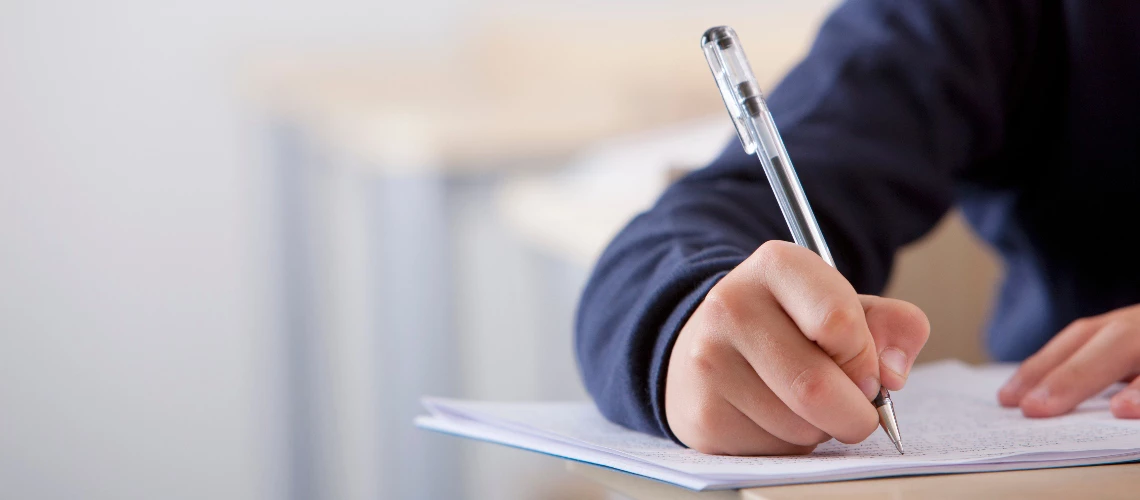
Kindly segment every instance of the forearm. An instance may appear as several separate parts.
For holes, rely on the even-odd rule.
[[[670,188],[653,209],[633,220],[614,240],[599,261],[584,292],[578,312],[576,346],[583,379],[602,412],[613,421],[647,433],[672,437],[664,420],[663,407],[665,366],[676,334],[705,294],[721,277],[741,262],[764,240],[782,237],[778,222],[755,218],[761,202],[775,203],[761,174],[730,173],[742,166],[726,164],[730,157],[686,178]]]
[[[998,149],[1016,55],[1026,51],[1025,40],[1032,38],[1032,13],[1015,12],[1029,3],[947,1],[852,1],[842,6],[825,24],[809,55],[770,96],[769,105],[840,272],[859,293],[879,294],[887,280],[895,251],[928,231],[952,205],[955,174]],[[676,335],[709,288],[768,239],[791,239],[760,165],[734,142],[711,166],[690,175],[669,189],[651,210],[637,218],[619,234],[601,258],[584,293],[578,314],[576,341],[578,358],[587,387],[605,416],[628,427],[660,435],[670,435],[663,414],[665,368]]]

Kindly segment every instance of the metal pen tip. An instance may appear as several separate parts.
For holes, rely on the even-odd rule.
[[[885,388],[881,388],[879,394],[872,402],[876,408],[879,416],[880,424],[900,454],[904,454],[899,431],[891,399],[889,394]]]

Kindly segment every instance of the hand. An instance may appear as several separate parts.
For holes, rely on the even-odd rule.
[[[928,338],[929,326],[925,316],[916,306],[897,300],[857,294],[843,276],[810,250],[782,241],[769,241],[715,285],[682,328],[671,353],[666,379],[665,411],[669,427],[682,443],[704,453],[742,455],[804,454],[833,437],[845,443],[856,443],[868,437],[878,427],[878,416],[870,401],[877,393],[881,384],[891,390],[902,389],[912,363]]]
[[[1083,401],[1097,394],[1115,382],[1132,380],[1132,384],[1111,398],[1111,411],[1117,418],[1140,418],[1140,369],[1140,305],[1115,310],[1098,316],[1079,319],[1065,328],[1036,353],[1025,361],[999,392],[998,399],[1003,406],[1020,408],[1026,417],[1047,417],[1059,415],[1070,411]]]

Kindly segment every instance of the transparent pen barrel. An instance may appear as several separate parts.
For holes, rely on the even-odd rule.
[[[779,206],[797,244],[808,248],[821,256],[825,262],[834,267],[835,263],[816,220],[798,177],[769,112],[766,104],[758,94],[749,104],[750,128],[757,147],[756,152],[775,195]]]
[[[717,26],[706,31],[701,40],[702,49],[740,139],[744,152],[758,155],[795,242],[816,252],[829,264],[834,266],[834,262],[773,121],[735,31],[728,26]]]

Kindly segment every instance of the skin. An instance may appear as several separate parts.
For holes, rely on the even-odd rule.
[[[902,389],[914,360],[929,336],[929,321],[918,307],[902,301],[858,294],[844,277],[811,251],[788,242],[770,240],[714,286],[683,327],[672,350],[667,372],[665,406],[669,427],[683,444],[705,453],[739,455],[805,454],[832,437],[844,443],[859,443],[878,428],[877,414],[870,402],[882,384],[890,390]]]
[[[1096,395],[1117,381],[1132,381],[1129,385],[1111,398],[1110,407],[1115,418],[1140,418],[1140,343],[1140,305],[1134,305],[1100,315],[1077,320],[1061,331],[1039,351],[1024,362],[1006,384],[999,391],[998,400],[1005,407],[1019,407],[1025,416],[1035,418],[1056,416],[1069,412],[1086,399]]]
[[[859,443],[878,428],[877,414],[870,403],[880,383],[890,390],[902,390],[914,360],[929,337],[929,324],[922,310],[904,301],[858,294],[844,277],[811,251],[788,242],[770,240],[714,286],[683,327],[672,350],[666,380],[666,415],[670,428],[681,442],[703,453],[735,455],[779,455],[808,453],[831,437],[845,443]],[[998,394],[1001,405],[1020,408],[1027,417],[1048,417],[1063,414],[1120,380],[1133,382],[1110,399],[1112,413],[1119,418],[1140,418],[1140,309],[1139,305],[1076,321],[1057,334],[1044,348],[1024,362]]]

